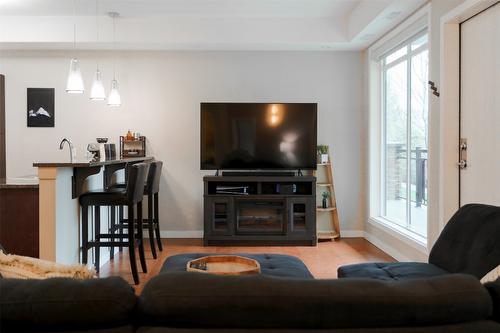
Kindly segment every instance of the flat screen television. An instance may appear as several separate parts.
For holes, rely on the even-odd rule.
[[[201,103],[201,170],[208,170],[224,169],[229,170],[274,170],[316,169],[317,121],[317,103]]]

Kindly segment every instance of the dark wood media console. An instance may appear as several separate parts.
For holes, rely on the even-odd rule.
[[[204,245],[210,245],[317,245],[316,231],[316,178],[312,176],[296,176],[292,177],[274,176],[204,176]]]

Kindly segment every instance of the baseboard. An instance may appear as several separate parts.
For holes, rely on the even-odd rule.
[[[341,237],[344,238],[363,238],[365,235],[365,231],[363,230],[342,230],[341,233]]]
[[[203,232],[202,230],[184,231],[177,231],[161,230],[160,233],[161,238],[203,238]]]
[[[401,253],[401,252],[393,247],[382,241],[378,238],[367,232],[364,233],[364,238],[384,252],[386,253],[398,261],[402,262],[413,261],[415,261],[409,258]]]

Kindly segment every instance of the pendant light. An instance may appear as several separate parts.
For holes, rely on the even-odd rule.
[[[97,68],[92,86],[90,99],[94,101],[106,100],[105,90],[101,77],[101,73],[98,68]]]
[[[115,18],[119,16],[120,15],[116,12],[110,12],[109,15],[113,20],[113,50],[114,54],[113,65],[113,79],[111,83],[111,90],[108,99],[108,106],[112,106],[114,107],[121,106],[121,98],[118,89],[118,82],[116,79],[116,51],[115,22]]]
[[[81,73],[78,59],[76,57],[76,33],[77,29],[76,24],[76,0],[73,0],[73,5],[74,9],[73,18],[74,19],[73,26],[73,48],[75,55],[70,61],[70,65],[68,77],[67,81],[66,92],[72,94],[84,94],[84,86],[83,79]]]
[[[99,69],[99,64],[97,63],[96,71],[91,89],[90,100],[96,101],[105,100],[106,96],[104,86],[101,77],[101,73]],[[96,41],[99,42],[99,26],[98,5],[98,0],[96,0]]]

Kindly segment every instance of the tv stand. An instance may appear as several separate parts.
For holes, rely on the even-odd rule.
[[[316,178],[312,176],[266,176],[253,174],[252,176],[207,176],[203,177],[204,185],[204,245],[215,245],[308,245],[313,246],[317,244],[316,231]]]

